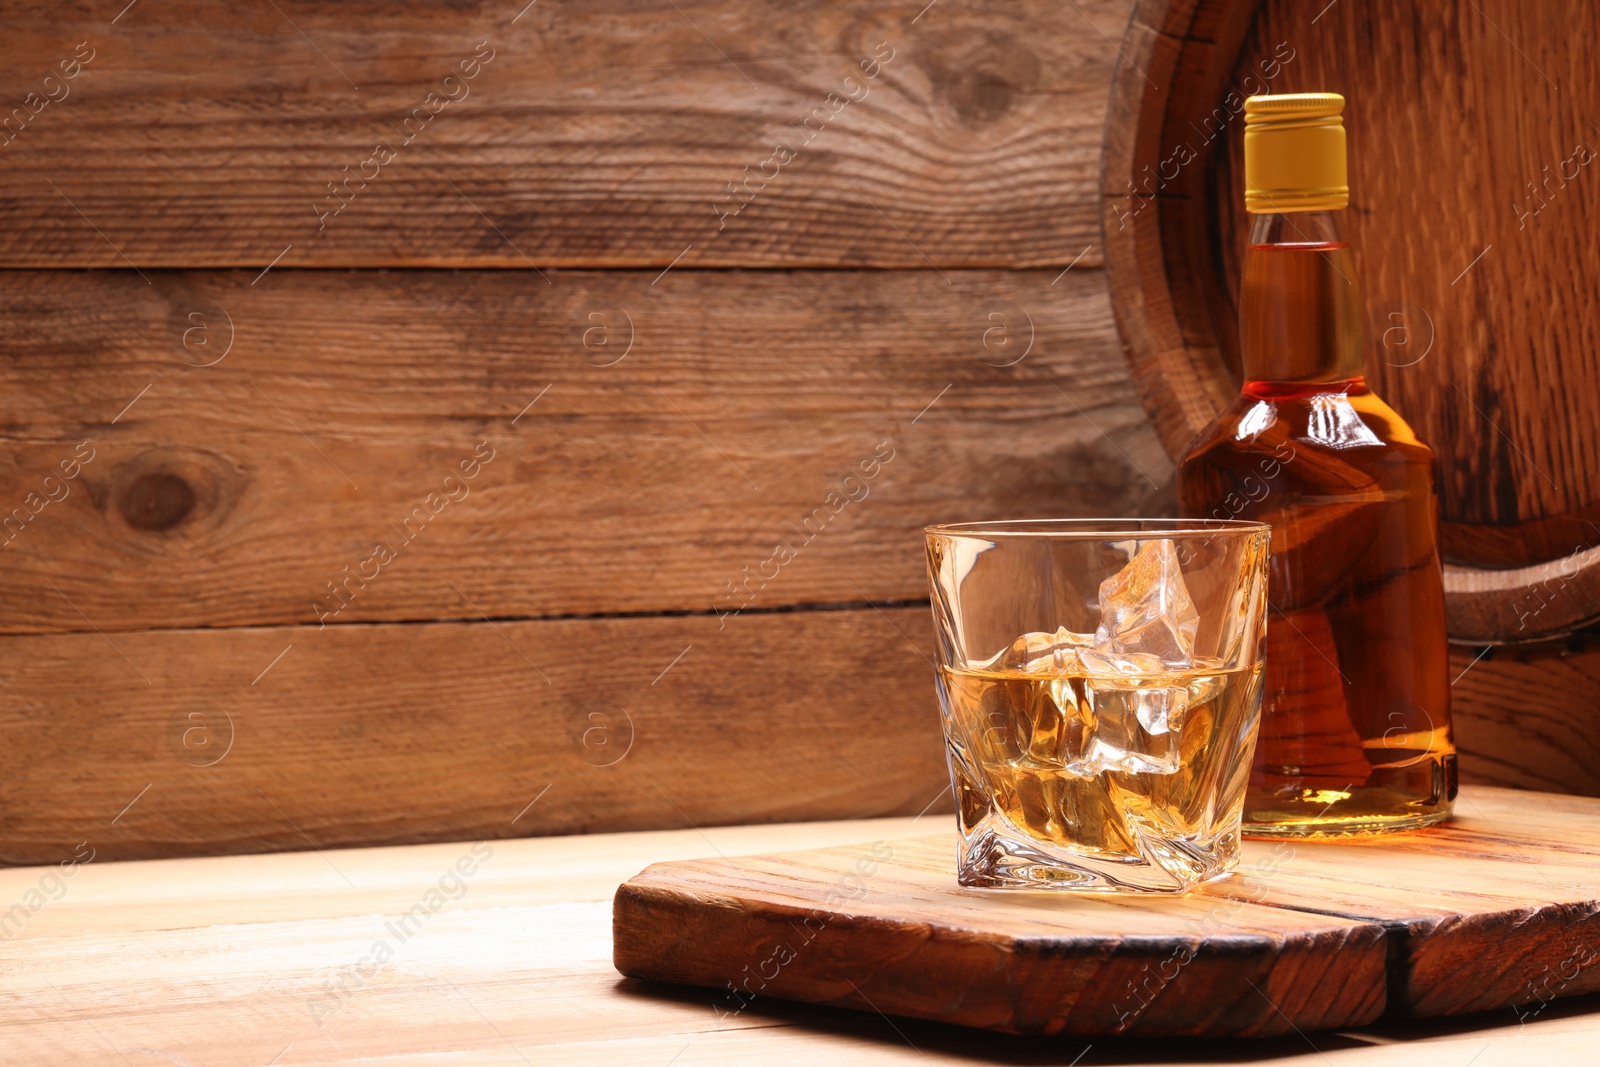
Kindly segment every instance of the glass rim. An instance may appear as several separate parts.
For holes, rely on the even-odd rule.
[[[1033,538],[1100,539],[1112,536],[1133,534],[1142,537],[1188,538],[1207,535],[1228,534],[1270,533],[1270,525],[1262,522],[1233,519],[1131,518],[1097,518],[1051,519],[1047,518],[962,522],[927,525],[923,530],[927,537],[967,537],[988,540]]]

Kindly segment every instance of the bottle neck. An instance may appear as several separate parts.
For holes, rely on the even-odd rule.
[[[1293,386],[1308,384],[1337,390],[1362,384],[1362,314],[1353,258],[1340,226],[1339,212],[1299,212],[1255,215],[1242,275],[1240,310],[1240,344],[1246,391],[1266,394],[1299,392]]]

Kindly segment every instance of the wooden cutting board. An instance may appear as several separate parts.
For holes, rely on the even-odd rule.
[[[1600,990],[1600,800],[1478,787],[1463,789],[1452,822],[1429,831],[1363,842],[1246,842],[1241,870],[1228,879],[1177,898],[970,890],[956,885],[954,832],[850,847],[655,864],[617,889],[613,911],[615,967],[627,976],[715,988],[714,1010],[734,1016],[760,995],[931,1019],[1016,1033],[1260,1036],[1366,1024],[1382,1016],[1428,1016],[1500,1009],[1526,1015],[1553,998]]]

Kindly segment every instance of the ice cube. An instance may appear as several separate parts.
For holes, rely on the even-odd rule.
[[[1177,688],[1131,690],[1101,689],[1090,684],[1086,701],[1060,704],[1063,715],[1059,756],[1049,762],[1075,777],[1092,777],[1108,772],[1174,775],[1182,770],[1182,722],[1186,701],[1185,689]]]
[[[1088,677],[1075,685],[1070,694],[1053,684],[1052,696],[1065,715],[1075,715],[1083,727],[1070,736],[1075,744],[1062,761],[1068,774],[1091,776],[1104,772],[1174,774],[1181,770],[1181,733],[1190,698],[1187,687],[1172,685],[1170,670],[1158,655],[1139,652],[1119,654],[1087,649],[1079,653],[1080,663]]]
[[[1123,654],[1103,652],[1097,649],[1084,649],[1078,656],[1084,670],[1095,676],[1144,675],[1167,673],[1167,666],[1159,656],[1146,653],[1136,653]]]
[[[1163,734],[1180,735],[1187,708],[1188,693],[1186,688],[1160,688],[1162,689],[1136,691],[1136,717],[1147,733],[1153,736]]]
[[[1094,743],[1089,754],[1094,765],[1101,770],[1163,774],[1175,774],[1181,769],[1181,732],[1187,705],[1187,689],[1182,687],[1128,687],[1115,681],[1095,680],[1089,682],[1096,724]]]
[[[1180,687],[1134,685],[1112,678],[1097,678],[1089,680],[1088,687],[1097,726],[1094,746],[1090,756],[1099,769],[1116,771],[1173,774],[1181,769],[1181,734],[1188,703],[1187,689]]]
[[[997,670],[1018,670],[1032,674],[1058,674],[1077,669],[1079,652],[1093,645],[1094,635],[1074,632],[1060,626],[1055,632],[1030,632],[1019,637],[1008,647],[989,660],[978,665],[978,669]]]
[[[1190,667],[1199,617],[1183,579],[1174,542],[1168,539],[1145,541],[1128,564],[1099,585],[1100,624],[1094,636],[1094,651],[1106,654],[1156,656],[1167,668]]]

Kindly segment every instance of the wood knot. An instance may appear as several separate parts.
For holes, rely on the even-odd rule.
[[[921,62],[932,83],[936,100],[951,111],[962,126],[979,127],[995,123],[1015,108],[1019,98],[1032,90],[1039,79],[1041,65],[1037,57],[1011,37],[990,34],[974,39],[964,34],[943,39]]]
[[[117,504],[119,510],[130,527],[145,531],[161,532],[175,527],[191,514],[196,504],[196,493],[188,481],[170,472],[156,471],[142,475],[126,486]]]
[[[1015,87],[998,72],[987,70],[974,70],[950,87],[948,99],[964,123],[973,124],[993,122],[1010,109],[1015,93]]]
[[[108,479],[93,494],[106,515],[119,543],[130,552],[158,555],[189,550],[184,546],[213,537],[233,512],[249,480],[249,472],[222,456],[206,450],[165,446],[145,450],[113,466]]]

